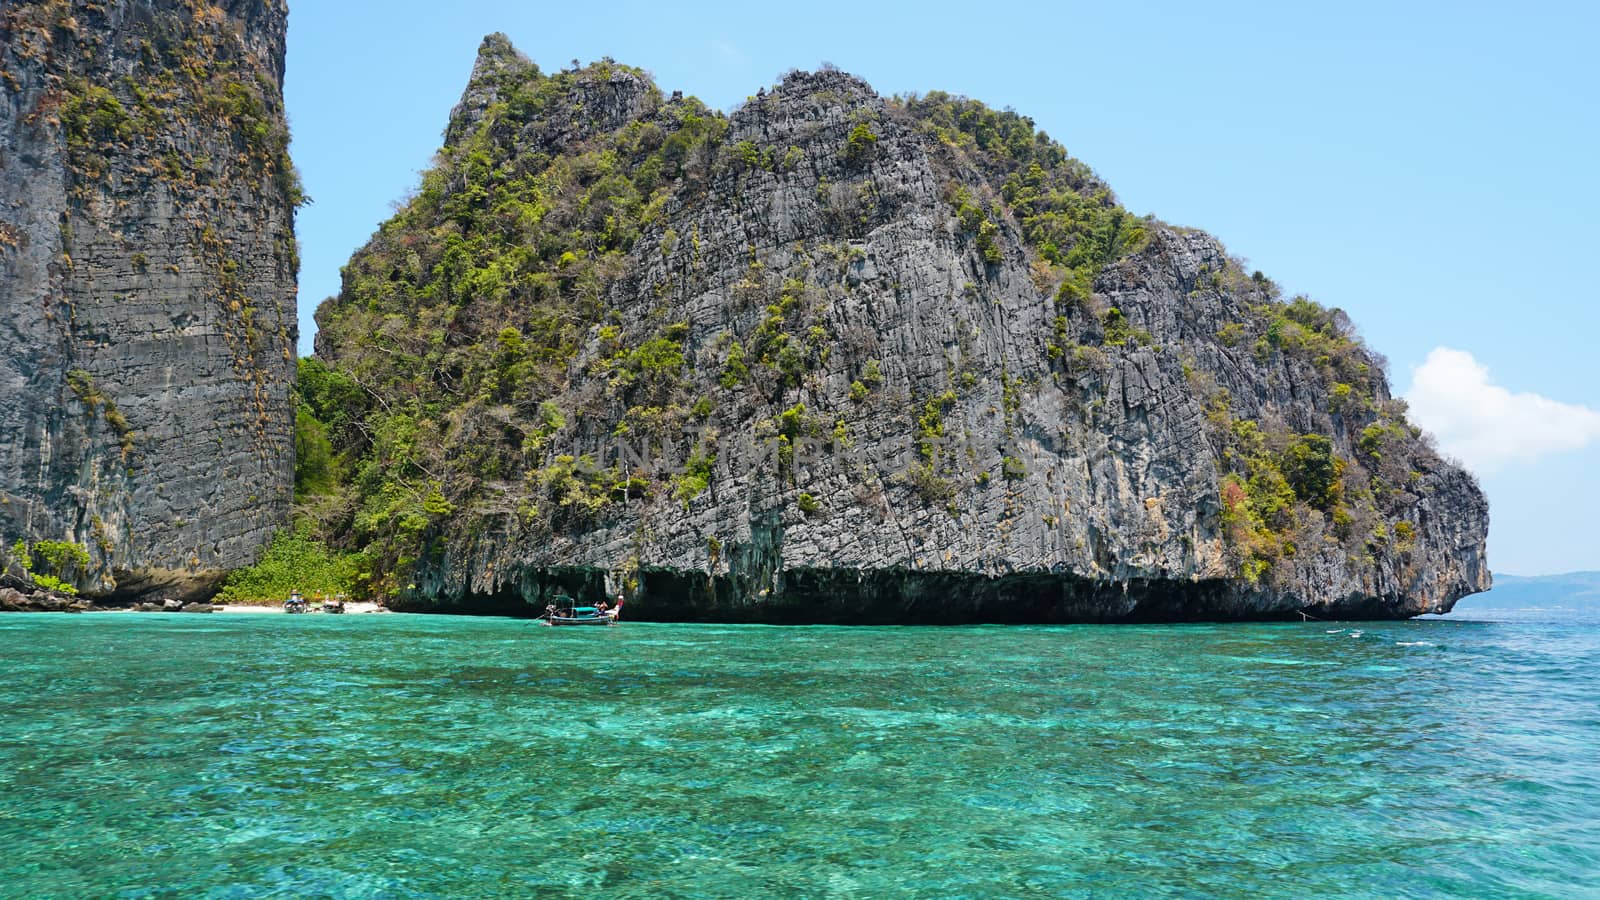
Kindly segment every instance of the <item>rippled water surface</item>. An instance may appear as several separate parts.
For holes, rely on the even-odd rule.
[[[548,629],[510,620],[409,617],[83,615],[0,618],[0,896],[750,897],[812,896],[1597,896],[1600,886],[1600,623],[1541,620],[1227,626],[865,629],[627,625],[612,629]]]

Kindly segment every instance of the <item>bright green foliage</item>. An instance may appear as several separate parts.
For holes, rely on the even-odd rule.
[[[687,508],[688,504],[707,489],[711,482],[716,455],[703,447],[698,447],[691,455],[685,467],[685,471],[677,477],[673,494]]]
[[[295,494],[297,499],[333,493],[337,488],[339,474],[334,460],[332,446],[328,439],[326,427],[315,416],[307,405],[303,403],[297,408],[294,433],[295,445]]]
[[[688,330],[687,323],[676,323],[633,349],[620,351],[610,361],[613,371],[612,389],[627,394],[637,401],[643,401],[655,407],[662,407],[672,402],[686,361],[683,342]]]
[[[1366,353],[1345,313],[1338,309],[1329,309],[1304,296],[1297,296],[1286,304],[1272,304],[1257,308],[1266,318],[1265,331],[1257,341],[1256,352],[1262,359],[1275,350],[1306,360],[1320,368],[1330,381],[1350,385],[1365,396],[1372,392],[1372,374]]]
[[[532,474],[549,492],[560,513],[559,519],[565,524],[573,525],[588,523],[608,507],[618,489],[626,491],[628,482],[616,468],[601,468],[591,457],[563,454],[555,458],[550,465]]]
[[[919,455],[930,464],[935,460],[937,442],[945,436],[946,430],[943,421],[943,413],[954,406],[958,399],[954,391],[947,391],[942,394],[928,400],[917,420],[916,434]]]
[[[1417,529],[1411,522],[1403,520],[1395,523],[1394,530],[1396,542],[1396,549],[1403,553],[1409,552],[1414,548],[1417,535]]]
[[[858,164],[868,159],[875,153],[878,137],[867,122],[859,122],[852,129],[847,139],[845,158],[853,164]]]
[[[543,450],[553,436],[567,425],[567,418],[560,406],[554,400],[547,400],[541,403],[530,427],[525,431],[521,448],[524,454],[536,454]]]
[[[797,387],[805,375],[826,359],[830,351],[830,336],[826,329],[814,324],[805,283],[792,279],[785,282],[777,302],[766,307],[764,318],[750,336],[750,353],[762,367],[775,374],[781,388]]]
[[[1020,481],[1026,478],[1027,472],[1026,466],[1021,459],[1011,456],[1007,456],[1002,458],[1002,476],[1009,481]]]
[[[101,86],[76,84],[77,89],[67,92],[61,103],[60,118],[70,146],[125,141],[135,133],[135,124],[124,107],[110,91]]]
[[[87,548],[77,543],[48,540],[41,540],[33,543],[30,549],[37,565],[41,565],[42,569],[61,576],[74,567],[81,569],[88,566],[90,559]]]
[[[1133,327],[1119,308],[1111,308],[1106,313],[1103,319],[1104,343],[1109,346],[1124,346],[1130,344],[1141,346],[1148,346],[1154,341],[1147,331]]]
[[[87,574],[90,558],[87,548],[77,543],[50,540],[39,540],[30,544],[19,540],[12,548],[13,560],[39,589],[76,596],[78,590],[73,581]]]
[[[627,362],[627,367],[636,372],[645,375],[659,373],[675,374],[681,370],[684,363],[683,346],[680,342],[664,337],[651,339],[630,353]]]
[[[722,374],[719,381],[722,387],[731,390],[746,380],[749,376],[749,370],[745,360],[745,354],[742,344],[734,340],[730,345]]]
[[[744,140],[734,145],[733,154],[739,164],[748,170],[758,170],[773,171],[779,167],[780,162],[771,150],[763,150],[752,141]],[[789,148],[793,153],[795,148]],[[790,158],[786,155],[785,160]]]
[[[937,92],[926,95],[897,98],[897,102],[919,120],[923,128],[952,150],[972,160],[995,185],[1027,243],[1054,269],[1062,284],[1057,297],[1064,305],[1088,298],[1095,277],[1106,264],[1141,249],[1148,241],[1150,223],[1123,210],[1110,191],[1084,164],[1069,156],[1063,147],[1035,128],[1032,120],[1012,112],[997,111],[972,100]],[[971,199],[952,198],[962,225],[982,238],[983,226],[967,208]],[[999,250],[980,245],[987,262],[999,262]]]
[[[1003,259],[1003,255],[998,243],[997,238],[1000,232],[999,227],[996,223],[990,220],[985,220],[979,227],[977,234],[977,245],[986,263],[992,265],[999,264]]]
[[[775,420],[779,433],[792,440],[807,430],[808,419],[806,415],[806,407],[802,404],[798,404],[778,414]]]
[[[1331,412],[1346,413],[1359,409],[1362,402],[1356,395],[1352,385],[1345,383],[1336,383],[1330,393],[1329,408]]]
[[[1226,428],[1225,461],[1230,468],[1221,481],[1223,533],[1241,562],[1242,574],[1254,582],[1267,573],[1276,562],[1297,552],[1296,540],[1304,520],[1327,513],[1335,530],[1351,527],[1350,512],[1340,504],[1344,496],[1343,476],[1348,463],[1335,454],[1329,436],[1318,434],[1296,435],[1265,431],[1255,420],[1230,418],[1224,407],[1210,410],[1213,426]]]
[[[1296,555],[1312,535],[1343,543],[1350,553],[1407,552],[1414,546],[1415,526],[1393,521],[1401,508],[1388,504],[1404,492],[1396,484],[1414,484],[1421,476],[1404,473],[1382,453],[1387,446],[1398,446],[1402,460],[1416,451],[1417,434],[1407,426],[1382,420],[1365,430],[1356,460],[1339,457],[1331,438],[1321,434],[1294,434],[1279,430],[1264,430],[1257,422],[1229,418],[1224,405],[1207,410],[1212,430],[1226,429],[1222,492],[1224,533],[1246,576],[1254,580],[1267,574],[1282,559]]]
[[[1391,445],[1404,446],[1413,435],[1405,422],[1386,419],[1381,419],[1363,428],[1357,443],[1357,450],[1372,462],[1377,463],[1383,461]]]
[[[296,588],[308,596],[351,593],[356,589],[361,560],[357,556],[337,553],[315,538],[309,524],[302,523],[294,528],[280,530],[260,562],[256,565],[231,572],[218,597],[219,602],[250,603],[282,602]]]
[[[407,569],[417,558],[432,527],[453,511],[454,505],[444,494],[444,487],[425,464],[440,440],[436,424],[407,412],[370,416],[372,443],[367,454],[356,463],[351,482],[353,513],[348,539],[362,548],[369,563],[374,567],[373,579],[363,585],[374,593],[391,594],[400,588],[394,571]]]
[[[1272,539],[1274,535],[1252,503],[1249,494],[1239,476],[1229,475],[1223,479],[1220,492],[1222,507],[1221,520],[1225,536],[1229,544],[1241,559],[1241,574],[1252,582],[1256,582],[1270,568],[1271,562],[1278,554],[1278,545]]]
[[[1329,509],[1342,495],[1340,479],[1346,466],[1345,462],[1334,455],[1330,439],[1322,434],[1305,434],[1295,438],[1283,452],[1280,463],[1284,476],[1298,498],[1319,509]]]
[[[847,448],[853,446],[854,440],[850,435],[848,423],[843,417],[839,417],[835,421],[831,436],[834,447]]]
[[[413,392],[454,405],[457,397],[531,407],[562,388],[568,365],[590,325],[605,319],[602,289],[622,271],[625,256],[671,190],[670,178],[696,174],[695,164],[726,128],[724,120],[691,99],[666,106],[662,124],[637,122],[554,156],[521,152],[523,130],[547,108],[571,103],[570,94],[599,73],[586,70],[543,77],[531,69],[505,87],[504,101],[490,107],[478,129],[442,152],[438,166],[425,176],[419,193],[352,262],[333,328],[341,338],[341,363],[357,355],[359,380],[384,394]],[[661,370],[675,363],[671,347],[654,343],[631,360],[643,368]],[[366,343],[387,352],[360,353]]]
[[[1052,339],[1046,343],[1046,352],[1048,357],[1053,360],[1065,360],[1074,343],[1069,336],[1069,319],[1064,316],[1055,316],[1052,325]]]
[[[691,361],[687,323],[653,323],[644,335],[626,328],[607,300],[607,288],[629,272],[628,252],[655,223],[672,191],[701,189],[720,165],[772,168],[776,163],[753,142],[721,150],[727,119],[692,98],[667,100],[647,84],[643,87],[656,113],[613,130],[589,126],[592,116],[578,97],[630,71],[609,61],[548,76],[504,47],[500,64],[473,89],[494,99],[470,127],[459,120],[419,189],[346,268],[344,291],[320,311],[321,335],[338,370],[302,365],[302,394],[349,474],[349,525],[345,540],[368,549],[373,590],[398,590],[413,562],[440,549],[451,528],[466,528],[449,513],[487,496],[516,510],[522,526],[542,530],[592,527],[618,500],[660,491],[687,497],[705,489],[694,474],[676,484],[659,484],[583,454],[556,455],[560,432],[590,427],[602,415],[631,440],[658,442],[713,408],[686,390]],[[601,351],[584,374],[603,376],[605,388],[574,408],[563,408],[578,351],[598,333]],[[698,232],[656,234],[650,249],[667,257],[700,253]],[[733,345],[720,381],[732,388],[750,377],[744,347]]]
[[[1232,474],[1224,477],[1221,493],[1223,505],[1222,519],[1225,536],[1241,560],[1242,572],[1249,580],[1255,581],[1279,559],[1294,554],[1295,548],[1288,535],[1293,526],[1294,492],[1270,459],[1261,459],[1251,466],[1247,479]]]
[[[58,577],[37,573],[30,573],[31,580],[35,586],[43,590],[70,595],[75,595],[79,593],[78,588],[73,584]]]
[[[951,193],[949,200],[963,229],[974,235],[976,244],[986,263],[997,264],[1002,261],[1003,257],[997,241],[1000,231],[999,227],[990,217],[990,212],[974,200],[970,192],[965,187],[955,187]]]
[[[821,509],[821,504],[812,494],[803,492],[797,496],[797,505],[801,512],[808,516],[815,516]]]
[[[1216,336],[1224,345],[1231,348],[1239,345],[1245,337],[1247,327],[1242,323],[1234,322],[1226,325],[1217,332]]]

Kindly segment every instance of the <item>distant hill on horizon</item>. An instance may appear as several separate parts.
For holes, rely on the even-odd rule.
[[[1589,571],[1539,576],[1517,576],[1495,573],[1493,591],[1464,598],[1458,605],[1458,609],[1515,609],[1561,607],[1584,609],[1600,609],[1600,572]]]

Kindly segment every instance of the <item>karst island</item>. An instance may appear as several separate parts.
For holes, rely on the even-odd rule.
[[[1204,232],[1129,213],[1094,171],[1024,115],[940,92],[886,97],[843,70],[791,71],[726,114],[657,84],[642,70],[611,60],[564,68],[540,66],[497,33],[484,40],[432,166],[345,267],[342,290],[319,304],[314,356],[297,359],[295,208],[304,198],[290,158],[282,95],[286,11],[281,3],[163,3],[20,3],[2,12],[5,91],[0,113],[0,549],[13,606],[35,593],[107,604],[206,600],[270,562],[281,574],[409,611],[536,616],[558,596],[586,604],[624,596],[631,619],[779,623],[1036,623],[1401,617],[1447,612],[1460,597],[1487,589],[1485,501],[1472,476],[1442,457],[1390,392],[1383,362],[1342,312],[1285,292]]]

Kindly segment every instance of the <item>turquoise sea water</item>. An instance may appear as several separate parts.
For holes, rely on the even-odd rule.
[[[1129,896],[1600,896],[1600,623],[1524,619],[1373,624],[852,629],[629,625],[611,629],[547,629],[512,620],[371,616],[13,616],[0,622],[0,896],[385,897]]]

